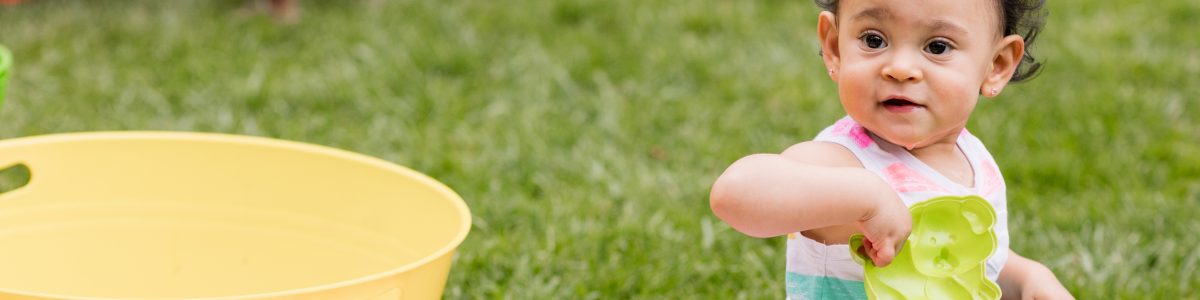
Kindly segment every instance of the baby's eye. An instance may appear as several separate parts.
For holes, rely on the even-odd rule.
[[[859,39],[863,41],[866,46],[871,49],[879,49],[883,48],[887,46],[886,42],[882,36],[876,33],[872,32],[866,32],[861,35]]]
[[[944,41],[937,40],[929,43],[926,47],[926,51],[931,54],[940,55],[944,54],[952,50],[952,46],[948,42]]]

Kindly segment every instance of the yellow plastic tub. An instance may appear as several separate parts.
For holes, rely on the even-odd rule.
[[[418,172],[378,159],[336,149],[271,139],[213,134],[153,132],[111,132],[50,135],[0,141],[0,169],[24,165],[30,177],[26,185],[0,194],[0,299],[435,299],[441,296],[455,250],[468,234],[471,216],[463,200],[446,186]]]

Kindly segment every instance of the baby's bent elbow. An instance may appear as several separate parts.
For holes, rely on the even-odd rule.
[[[720,176],[714,183],[710,192],[710,208],[717,217],[728,223],[738,207],[737,199],[733,190],[737,188],[730,182],[732,178],[728,178],[728,172]]]
[[[716,179],[710,192],[710,207],[715,215],[736,230],[745,234],[756,237],[769,237],[770,235],[764,232],[759,232],[754,224],[755,220],[751,220],[747,217],[752,213],[745,211],[754,204],[746,202],[747,189],[751,188],[753,179],[750,175],[752,167],[759,160],[763,159],[764,154],[758,154],[745,157],[732,164],[729,168]]]
[[[739,203],[740,195],[744,194],[743,190],[748,180],[747,175],[744,169],[744,161],[751,159],[751,155],[737,161],[730,165],[715,181],[710,192],[710,208],[720,217],[728,222],[727,217],[736,213],[740,207]]]

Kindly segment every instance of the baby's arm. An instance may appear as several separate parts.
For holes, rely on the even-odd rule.
[[[780,154],[755,154],[740,159],[731,165],[714,183],[710,196],[710,206],[716,215],[736,230],[753,237],[768,237],[844,224],[857,224],[867,239],[867,253],[878,266],[885,266],[889,263],[911,231],[911,216],[899,197],[882,179],[866,170],[848,150],[836,144],[821,142],[799,143]]]
[[[1010,253],[997,281],[1002,289],[1002,299],[1040,300],[1045,299],[1074,299],[1049,269],[1037,262],[1018,255],[1009,249]]]

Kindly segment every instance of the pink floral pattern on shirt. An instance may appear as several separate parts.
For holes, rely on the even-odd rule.
[[[860,148],[867,148],[874,142],[866,131],[864,127],[849,118],[844,118],[835,123],[832,129],[832,133],[836,135],[848,135],[855,143]]]
[[[895,190],[902,193],[911,192],[949,192],[944,188],[918,173],[902,163],[897,162],[890,165],[884,170],[888,181]]]
[[[979,191],[981,195],[988,196],[1000,190],[1004,184],[998,168],[994,162],[990,160],[986,160],[981,163],[982,173],[983,171],[982,185]]]

